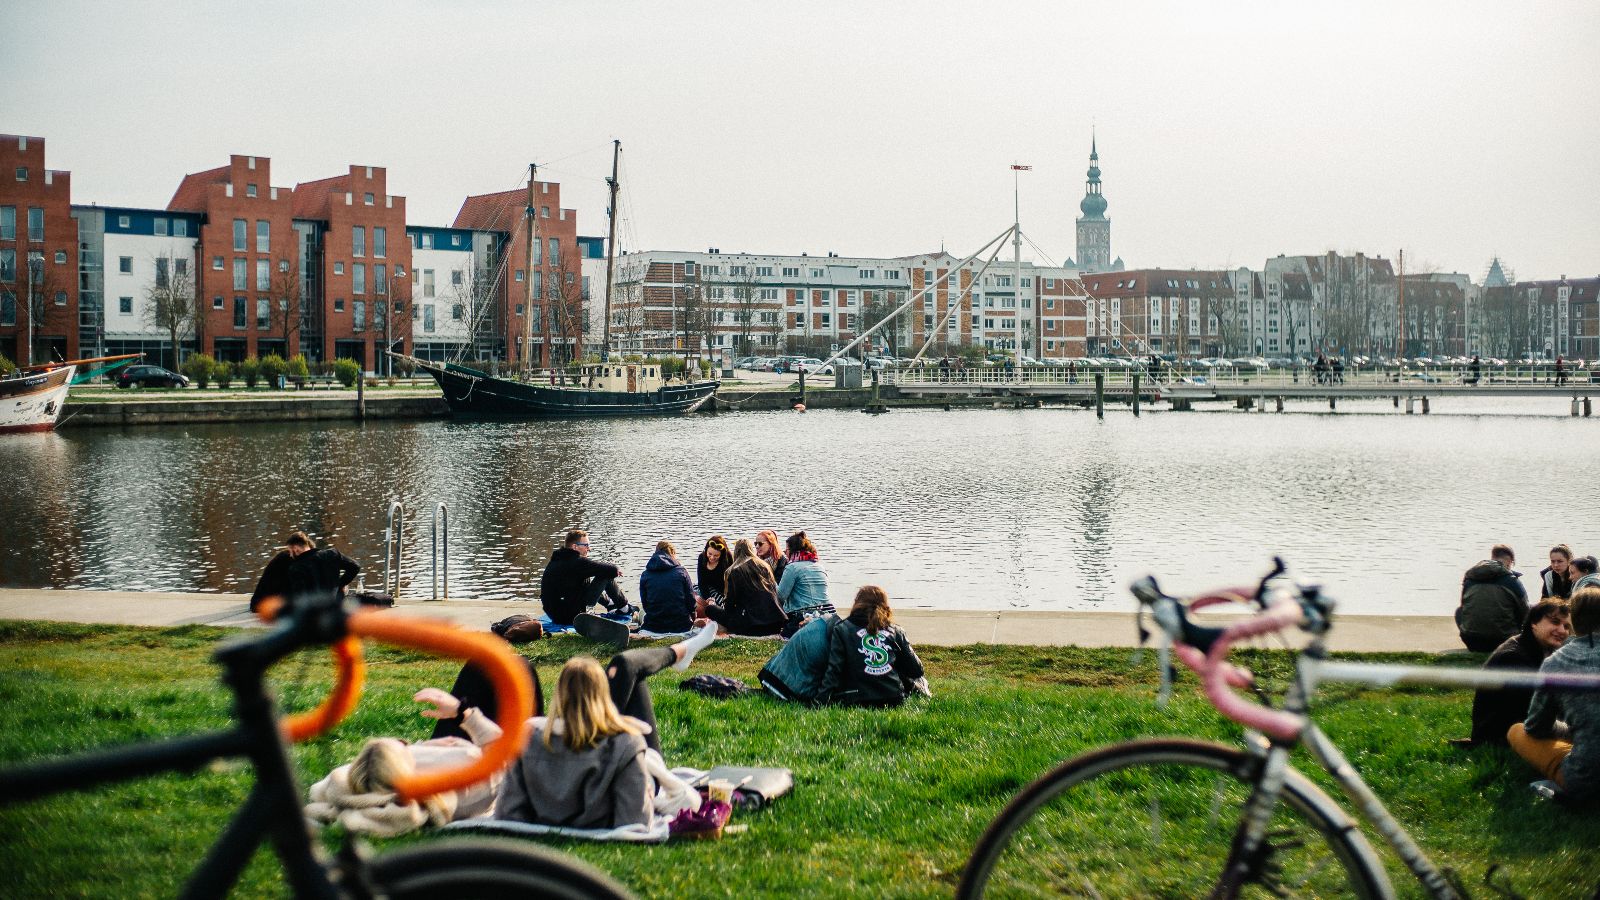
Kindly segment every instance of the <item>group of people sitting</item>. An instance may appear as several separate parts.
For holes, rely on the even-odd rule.
[[[753,540],[738,539],[731,550],[720,535],[706,541],[692,582],[670,541],[660,541],[640,580],[641,628],[655,635],[685,633],[689,636],[669,646],[622,650],[603,667],[593,657],[576,656],[562,666],[553,702],[547,709],[536,670],[528,665],[535,689],[531,739],[519,759],[487,782],[421,803],[400,803],[391,789],[399,776],[458,765],[481,756],[482,747],[499,738],[494,697],[485,676],[472,666],[463,667],[450,691],[424,687],[413,699],[428,706],[421,715],[437,720],[431,738],[414,745],[391,737],[370,739],[355,759],[313,786],[306,813],[314,822],[338,822],[354,832],[388,835],[480,816],[568,829],[647,828],[686,809],[699,809],[700,794],[666,767],[647,679],[670,667],[681,671],[726,628],[731,634],[794,635],[762,671],[760,681],[778,699],[877,707],[899,705],[911,693],[929,694],[923,667],[908,639],[894,622],[886,590],[873,585],[860,588],[847,615],[840,617],[828,601],[826,578],[804,531],[791,535],[782,554],[773,531],[763,531]],[[616,585],[619,567],[590,558],[587,532],[572,531],[541,577],[546,615],[555,625],[579,622],[596,604],[613,617],[637,612]]]
[[[1469,568],[1463,581],[1461,603],[1455,618],[1466,648],[1490,654],[1484,668],[1600,676],[1600,648],[1595,639],[1600,627],[1600,577],[1595,556],[1576,557],[1565,543],[1550,549],[1549,566],[1540,572],[1541,598],[1530,605],[1511,547],[1503,544],[1492,547],[1491,557]],[[1600,691],[1502,688],[1479,690],[1473,699],[1471,744],[1506,744],[1576,803],[1600,803]]]

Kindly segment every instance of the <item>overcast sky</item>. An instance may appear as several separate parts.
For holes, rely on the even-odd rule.
[[[53,1],[0,3],[0,131],[47,137],[50,166],[73,171],[75,202],[164,207],[183,174],[223,165],[230,153],[271,156],[278,186],[339,174],[351,163],[387,166],[391,192],[407,195],[412,223],[449,224],[465,195],[515,188],[529,161],[547,165],[586,234],[602,234],[611,138],[624,141],[623,247],[884,256],[946,248],[965,255],[1012,221],[1012,161],[1034,166],[1022,175],[1022,228],[1052,262],[1071,256],[1092,126],[1097,128],[1114,252],[1132,266],[1260,267],[1269,255],[1359,250],[1391,257],[1405,247],[1408,266],[1481,275],[1495,253],[1525,279],[1600,274],[1600,10],[1593,2],[1489,2],[761,3],[620,2],[86,3]]]

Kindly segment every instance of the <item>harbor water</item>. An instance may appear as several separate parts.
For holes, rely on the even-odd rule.
[[[836,599],[846,602],[859,584],[881,583],[899,605],[945,609],[1127,609],[1126,583],[1153,572],[1171,589],[1191,590],[1250,580],[1281,553],[1299,575],[1323,583],[1349,613],[1448,614],[1457,602],[1461,572],[1498,541],[1513,544],[1531,593],[1549,546],[1566,541],[1580,554],[1600,552],[1600,517],[1593,502],[1600,465],[1600,419],[1569,418],[1545,400],[1435,402],[1432,415],[1405,415],[1386,402],[1342,403],[1336,415],[1315,403],[1290,403],[1288,413],[1108,411],[1104,421],[1081,409],[972,410],[904,409],[873,417],[854,410],[761,413],[620,421],[320,423],[64,430],[0,439],[0,586],[140,590],[247,591],[282,537],[298,527],[331,541],[366,567],[368,587],[382,585],[386,506],[396,497],[407,507],[400,586],[406,597],[430,596],[431,509],[448,506],[450,594],[462,598],[534,600],[539,573],[566,529],[588,528],[595,557],[620,563],[629,595],[657,539],[671,539],[689,568],[706,536],[806,529],[818,546]]]

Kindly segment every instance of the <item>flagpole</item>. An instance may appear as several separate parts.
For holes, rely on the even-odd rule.
[[[1022,271],[1020,255],[1021,236],[1020,227],[1020,204],[1019,171],[1031,170],[1031,166],[1013,164],[1014,190],[1014,218],[1013,237],[1014,259],[1014,329],[1015,333],[1014,346],[1014,373],[1020,381],[1023,362],[1023,316]]]

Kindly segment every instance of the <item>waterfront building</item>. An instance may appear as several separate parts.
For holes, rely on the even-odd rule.
[[[508,236],[505,232],[409,225],[405,231],[411,255],[411,279],[413,351],[418,357],[433,360],[462,359],[472,361],[503,358],[504,340],[502,310],[505,246]]]
[[[1477,304],[1478,289],[1464,273],[1433,272],[1406,275],[1403,280],[1405,333],[1408,356],[1460,356],[1473,354],[1469,323]]]
[[[583,330],[583,346],[585,354],[599,354],[604,333],[606,260],[606,237],[578,235],[577,240],[581,271],[580,282],[580,293],[584,312],[582,316]]]
[[[1600,277],[1571,279],[1563,276],[1553,280],[1519,281],[1510,284],[1482,289],[1481,338],[1484,352],[1509,359],[1553,360],[1558,356],[1568,359],[1600,359]]]
[[[78,279],[79,259],[76,222],[71,215],[71,173],[47,168],[44,138],[0,134],[0,352],[20,364],[79,357],[81,344]]]
[[[1140,269],[1084,275],[1082,281],[1086,291],[1085,355],[1163,355],[1179,358],[1228,355],[1227,322],[1237,322],[1237,301],[1232,272],[1217,270]]]
[[[345,174],[295,185],[292,196],[294,238],[298,241],[299,270],[286,267],[282,257],[268,279],[272,306],[269,317],[279,329],[274,339],[261,341],[269,353],[276,346],[285,356],[304,351],[310,359],[352,358],[370,371],[390,371],[385,351],[408,352],[412,344],[411,282],[411,244],[403,239],[406,232],[406,197],[388,194],[385,168],[352,164]]]
[[[558,365],[576,358],[582,337],[581,265],[577,249],[577,211],[561,207],[559,183],[536,181],[532,204],[537,219],[530,250],[526,211],[530,205],[526,188],[466,197],[452,225],[456,229],[493,232],[503,235],[497,266],[505,270],[498,279],[494,331],[479,342],[490,346],[491,357],[540,367]]]
[[[181,351],[191,346],[195,317],[202,313],[196,302],[203,218],[200,214],[165,210],[77,205],[72,207],[80,250],[81,350],[86,355],[146,354],[146,360],[176,369]]]

